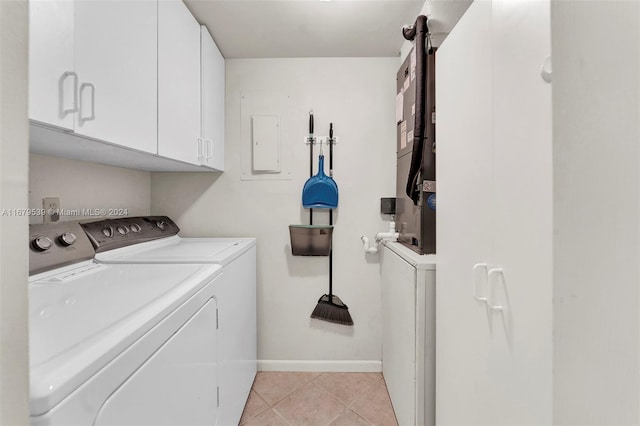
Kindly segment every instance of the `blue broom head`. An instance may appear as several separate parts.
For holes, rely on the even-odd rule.
[[[302,203],[304,208],[335,209],[338,205],[338,187],[334,180],[329,176],[325,175],[324,170],[324,155],[319,155],[319,162],[318,173],[307,180],[303,188],[302,195]]]

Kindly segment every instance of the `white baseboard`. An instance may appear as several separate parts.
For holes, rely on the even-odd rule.
[[[312,360],[257,360],[258,371],[288,371],[311,372],[382,372],[382,362],[370,360],[342,360],[334,361]]]

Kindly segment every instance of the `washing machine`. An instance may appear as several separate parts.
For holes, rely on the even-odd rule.
[[[30,359],[30,421],[33,426],[108,425],[213,425],[217,423],[219,377],[216,287],[222,271],[221,265],[108,265],[95,262],[93,246],[77,221],[50,225],[34,225],[30,227],[29,329]]]
[[[95,260],[106,265],[149,265],[153,267],[161,265],[219,265],[222,269],[215,291],[219,314],[218,347],[220,370],[220,406],[218,416],[218,425],[238,425],[257,370],[256,238],[183,238],[178,235],[180,230],[174,221],[165,216],[147,216],[111,219],[81,224],[96,250]]]

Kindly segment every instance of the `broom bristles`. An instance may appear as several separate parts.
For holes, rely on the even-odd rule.
[[[353,321],[349,313],[348,308],[338,297],[334,295],[330,298],[329,295],[325,294],[319,300],[314,310],[311,315],[312,318],[345,325],[353,325]]]

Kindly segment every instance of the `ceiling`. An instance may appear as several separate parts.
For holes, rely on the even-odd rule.
[[[185,0],[186,4],[200,23],[207,26],[225,58],[329,57],[384,57],[397,56],[404,40],[401,31],[402,26],[413,23],[425,4],[425,0],[260,0]]]

